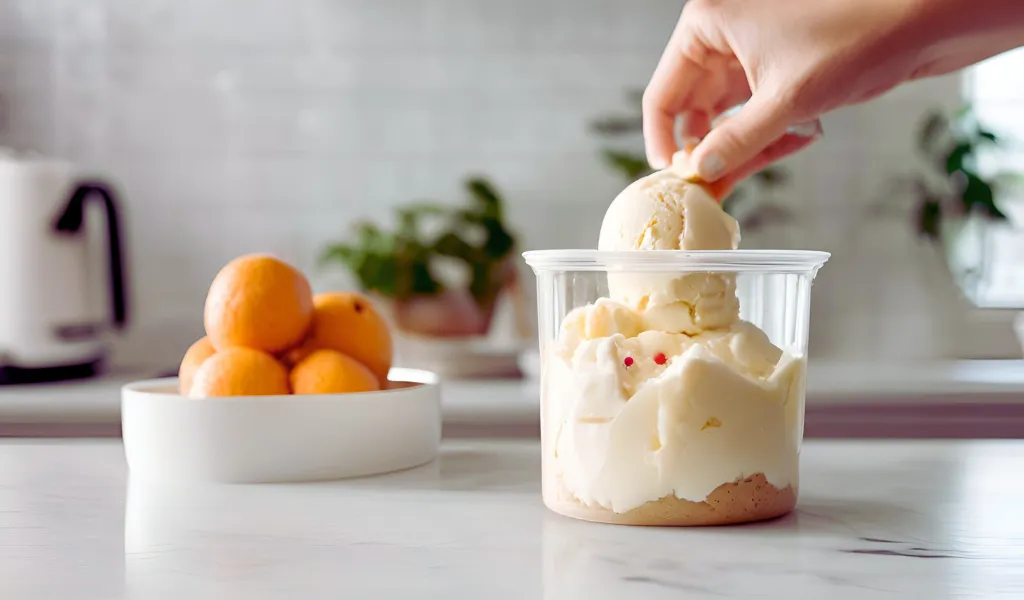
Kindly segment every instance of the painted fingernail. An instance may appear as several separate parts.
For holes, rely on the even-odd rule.
[[[710,154],[703,157],[700,161],[697,168],[697,172],[703,180],[711,181],[716,179],[724,172],[724,163],[718,155],[714,154]]]
[[[821,121],[815,120],[790,126],[787,131],[789,134],[801,137],[814,137],[822,134]]]

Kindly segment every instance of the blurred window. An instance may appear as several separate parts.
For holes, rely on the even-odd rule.
[[[1024,308],[1024,75],[1024,49],[1018,49],[992,58],[968,70],[964,79],[966,101],[972,105],[978,120],[1004,140],[999,147],[979,151],[977,167],[982,175],[1015,174],[998,180],[997,196],[1001,208],[1010,218],[1010,224],[979,228],[975,235],[967,236],[954,252],[954,261],[968,270],[966,281],[961,281],[968,295],[981,306]]]

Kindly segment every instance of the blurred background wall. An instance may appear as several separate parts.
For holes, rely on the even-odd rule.
[[[242,252],[271,251],[314,273],[318,286],[347,285],[342,274],[314,270],[316,257],[326,243],[346,235],[357,218],[388,219],[393,206],[418,199],[460,201],[460,179],[470,174],[486,174],[507,196],[511,218],[526,248],[594,246],[604,208],[624,183],[599,160],[599,143],[586,123],[603,113],[627,109],[626,93],[645,85],[682,6],[678,0],[575,0],[506,2],[487,0],[0,0],[0,95],[4,112],[0,143],[70,158],[115,181],[124,194],[136,324],[118,347],[120,357],[154,356],[175,363],[186,345],[203,333],[196,315],[218,266]],[[825,140],[788,163],[793,179],[782,195],[797,217],[785,226],[748,237],[750,244],[822,249],[835,253],[816,284],[811,349],[816,357],[854,360],[1018,356],[1021,350],[1010,327],[1011,312],[974,310],[960,297],[934,249],[916,238],[910,222],[911,201],[893,194],[886,180],[916,164],[915,132],[926,109],[961,105],[966,89],[963,77],[953,76],[908,85],[867,106],[840,111],[825,120]],[[881,199],[907,213],[878,216],[867,208]]]

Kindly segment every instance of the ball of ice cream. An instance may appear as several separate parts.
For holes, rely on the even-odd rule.
[[[687,154],[679,151],[674,157],[672,166],[635,181],[621,192],[607,210],[600,233],[598,247],[601,251],[660,250],[729,250],[738,248],[740,238],[739,227],[735,219],[725,212],[703,186],[688,179],[685,170]],[[727,327],[739,318],[734,275],[695,272],[677,275],[658,273],[608,273],[610,297],[642,313],[649,328],[672,333],[696,334],[707,329]]]
[[[705,187],[686,178],[685,170],[686,154],[680,151],[674,157],[672,166],[640,179],[626,187],[613,201],[606,212],[599,235],[598,249],[604,251],[650,250],[725,250],[737,248],[740,240],[739,226],[736,220],[722,210],[720,204],[710,195]]]

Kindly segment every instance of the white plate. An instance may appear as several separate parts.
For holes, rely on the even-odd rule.
[[[370,393],[239,397],[191,399],[178,395],[176,377],[129,383],[122,388],[122,433],[127,462],[133,479],[168,482],[265,483],[339,479],[383,473],[417,466],[432,461],[437,455],[441,437],[440,394],[438,376],[427,371],[394,368],[389,375],[393,389]]]

